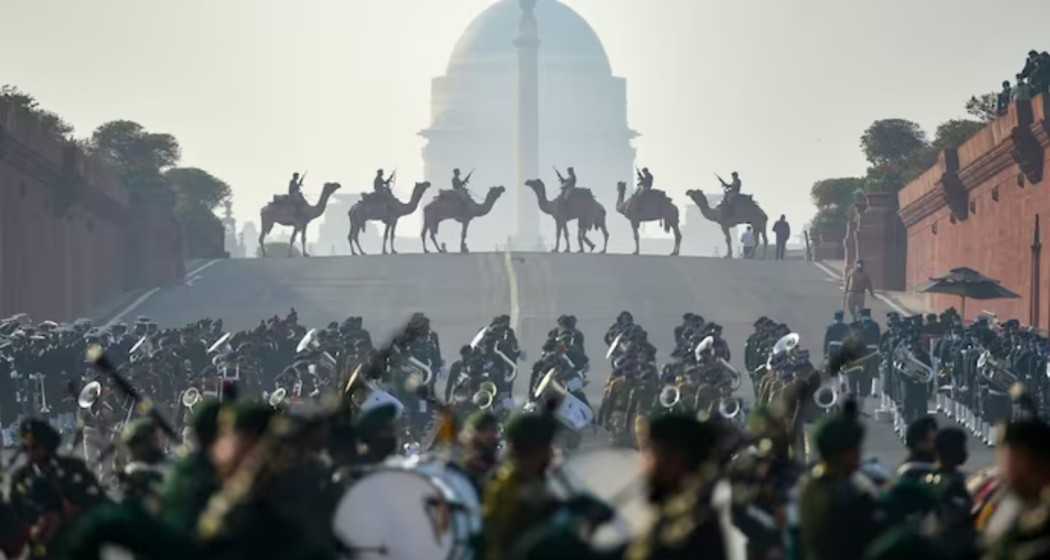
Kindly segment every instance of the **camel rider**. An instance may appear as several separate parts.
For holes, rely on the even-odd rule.
[[[394,178],[396,171],[392,173],[389,177],[384,179],[384,169],[378,169],[373,182],[374,192],[377,193],[382,193],[387,195],[391,195],[390,185]]]
[[[652,189],[654,182],[654,177],[646,166],[641,171],[637,173],[638,177],[638,181],[637,185],[639,190],[643,191],[647,191]]]
[[[732,178],[731,182],[727,183],[720,177],[717,177],[723,189],[724,194],[724,198],[722,206],[724,211],[731,211],[736,198],[740,194],[742,187],[742,183],[740,178],[738,172],[734,171],[730,174]]]
[[[560,198],[564,198],[571,194],[572,190],[576,188],[577,179],[575,173],[574,168],[570,166],[567,169],[567,175],[563,177],[556,167],[555,170],[556,174],[561,186],[561,191]]]
[[[470,198],[470,193],[467,187],[471,178],[473,171],[464,178],[459,177],[461,173],[459,168],[455,168],[453,171],[453,176],[451,182],[453,191],[462,194],[465,198]]]
[[[304,179],[298,172],[294,172],[288,186],[288,200],[293,204],[294,208],[298,209],[306,205],[306,201],[302,192],[302,187]]]

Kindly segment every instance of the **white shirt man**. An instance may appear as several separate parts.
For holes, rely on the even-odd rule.
[[[751,226],[748,226],[741,236],[740,241],[743,248],[743,256],[746,258],[753,258],[755,246],[755,238]]]

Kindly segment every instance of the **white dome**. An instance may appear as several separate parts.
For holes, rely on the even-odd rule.
[[[540,41],[539,55],[541,63],[556,61],[560,65],[569,64],[581,71],[599,72],[605,75],[611,75],[611,67],[602,43],[590,25],[576,12],[557,0],[537,0],[535,9]],[[456,44],[448,65],[448,74],[475,66],[495,64],[513,65],[516,58],[516,49],[513,42],[517,35],[522,13],[518,0],[499,0],[476,17],[467,28]]]

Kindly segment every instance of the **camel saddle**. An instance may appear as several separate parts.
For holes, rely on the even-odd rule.
[[[436,200],[443,200],[443,201],[459,203],[466,202],[475,203],[474,199],[466,192],[460,192],[453,189],[441,189],[435,199]]]
[[[383,191],[379,192],[374,191],[370,192],[365,192],[361,194],[361,203],[373,203],[380,202],[385,203],[390,201],[393,197],[392,193],[389,191]]]
[[[306,200],[302,198],[296,199],[287,194],[275,194],[273,196],[271,204],[276,205],[289,205],[299,207],[307,206]]]
[[[655,202],[657,201],[661,202],[670,200],[670,198],[665,191],[656,189],[651,189],[647,190],[637,190],[632,194],[631,199],[635,203],[641,202],[648,198]]]

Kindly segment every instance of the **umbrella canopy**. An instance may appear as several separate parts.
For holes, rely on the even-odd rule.
[[[1001,286],[997,280],[987,277],[972,269],[964,267],[953,268],[948,275],[931,279],[929,283],[918,290],[919,292],[941,294],[955,295],[962,297],[962,315],[965,319],[966,298],[981,300],[1002,299],[1015,299],[1021,296]]]
[[[955,295],[966,298],[982,300],[999,299],[1012,299],[1019,298],[1019,295],[1001,286],[997,280],[987,277],[972,269],[964,267],[952,269],[949,274],[942,277],[932,278],[927,285],[919,289],[919,292]]]

